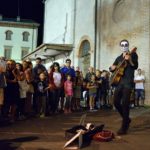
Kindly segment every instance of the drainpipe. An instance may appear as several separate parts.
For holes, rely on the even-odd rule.
[[[95,31],[94,44],[94,68],[96,68],[96,57],[97,43],[97,14],[98,8],[98,4],[97,0],[95,0]]]
[[[75,46],[75,34],[76,20],[76,0],[74,0],[74,9],[73,13],[74,11],[73,24],[73,49]],[[75,52],[74,50],[73,53],[73,63],[74,65]]]
[[[47,12],[46,11],[46,7],[45,9],[46,5],[46,0],[42,0],[43,6],[43,32],[42,30],[43,35],[42,39],[42,43],[44,43],[44,32],[45,20],[45,16]]]
[[[33,23],[32,35],[32,50],[30,51],[33,51],[34,47],[34,25]]]
[[[99,11],[97,12],[99,12],[98,19],[99,23],[98,21],[98,39],[99,37],[98,45],[99,53],[98,54],[98,58],[101,59],[101,30],[102,32],[101,27],[101,16],[102,12],[101,14],[101,8],[102,4],[101,0],[99,2],[98,9],[99,7]],[[101,65],[101,61],[99,61],[98,66],[100,69]]]

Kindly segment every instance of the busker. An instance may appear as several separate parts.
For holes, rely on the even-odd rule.
[[[113,86],[113,84],[116,86],[114,94],[114,105],[115,107],[118,111],[122,118],[122,123],[121,127],[118,131],[117,134],[120,135],[126,134],[130,124],[131,120],[129,117],[129,112],[130,98],[131,92],[134,87],[134,72],[138,67],[138,56],[136,52],[135,53],[136,48],[134,48],[130,53],[129,48],[129,43],[127,40],[123,40],[120,42],[120,46],[122,54],[116,58],[116,59],[111,67],[109,68],[112,73],[113,71],[113,76],[110,81]]]

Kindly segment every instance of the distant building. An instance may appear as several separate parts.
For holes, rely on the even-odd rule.
[[[33,51],[37,46],[38,29],[39,25],[39,24],[31,20],[28,20],[20,19],[20,17],[18,17],[15,19],[7,18],[3,18],[2,14],[1,16],[0,14],[0,56],[4,56],[7,59],[13,59],[16,61],[21,61],[22,57]]]
[[[103,69],[108,70],[109,66],[113,63],[114,59],[120,54],[120,49],[119,44],[120,40],[125,39],[129,40],[130,44],[130,49],[136,46],[139,57],[139,66],[145,72],[146,80],[145,84],[146,94],[146,98],[145,102],[150,104],[150,66],[149,68],[150,60],[150,12],[150,0],[146,0],[142,1],[140,0],[136,1],[126,0],[127,1],[119,0],[46,0],[45,4],[44,33],[43,44],[36,49],[35,52],[27,56],[33,58],[37,55],[41,55],[48,62],[55,61],[59,61],[63,63],[66,57],[70,57],[74,66],[80,66],[83,73],[87,72],[88,67],[91,66],[103,70]],[[65,49],[68,44],[68,51],[63,54],[59,46],[60,44]],[[60,50],[58,53],[58,49]]]

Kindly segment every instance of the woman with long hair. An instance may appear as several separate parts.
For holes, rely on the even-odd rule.
[[[64,83],[64,78],[61,72],[60,71],[60,66],[58,62],[54,62],[52,66],[51,71],[49,75],[49,88],[51,92],[52,98],[50,99],[51,107],[51,111],[52,113],[56,113],[58,112],[58,108],[60,96],[60,93],[63,87]]]
[[[18,73],[18,70],[16,68],[16,62],[13,60],[8,60],[7,62],[6,73],[6,77],[7,87],[6,87],[4,92],[5,94],[5,107],[6,105],[5,113],[10,117],[10,121],[13,123],[16,119],[16,112],[17,104],[19,100],[19,87],[18,80],[20,77]]]

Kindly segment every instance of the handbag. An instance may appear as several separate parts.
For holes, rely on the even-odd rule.
[[[27,92],[30,93],[34,93],[34,88],[32,84],[33,83],[27,83]]]

